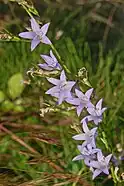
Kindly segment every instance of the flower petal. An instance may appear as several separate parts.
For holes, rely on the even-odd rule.
[[[52,44],[48,37],[47,36],[43,36],[42,39],[42,43],[50,45]]]
[[[93,172],[93,176],[92,179],[95,179],[102,171],[98,169],[97,169]]]
[[[51,83],[55,85],[58,85],[60,82],[61,81],[55,78],[47,78],[47,80]]]
[[[52,63],[52,61],[53,61],[51,57],[47,55],[40,55],[42,58],[48,65]]]
[[[56,85],[55,87],[50,88],[49,90],[45,92],[45,94],[49,94],[53,95],[54,93],[58,93],[58,89]]]
[[[64,92],[60,92],[59,99],[58,98],[58,103],[59,105],[63,102],[65,97]]]
[[[102,153],[102,151],[100,151],[97,153],[97,157],[98,161],[102,161],[104,157]]]
[[[58,62],[51,49],[50,51],[50,55],[53,60],[57,63],[58,63]]]
[[[40,27],[39,25],[33,17],[30,19],[31,23],[31,27],[34,32],[35,32],[39,31]]]
[[[43,25],[40,30],[41,30],[41,31],[43,35],[44,36],[45,36],[48,30],[50,23],[46,23],[48,24]]]
[[[43,64],[38,64],[38,66],[42,69],[43,69],[50,71],[54,69],[50,67],[45,63]]]
[[[78,155],[71,160],[74,161],[75,161],[84,159],[83,155]]]
[[[19,34],[20,37],[28,39],[32,39],[37,35],[33,32],[23,32]]]
[[[102,106],[102,103],[103,99],[100,99],[96,105],[96,109],[97,109],[101,110]]]
[[[90,164],[90,166],[95,168],[100,169],[100,163],[97,161],[91,161]]]
[[[104,173],[108,175],[109,173],[107,166],[106,168],[102,170]]]
[[[112,154],[108,155],[106,158],[105,156],[105,160],[107,164],[108,165],[111,158],[112,158]]]
[[[75,89],[76,96],[79,97],[80,100],[83,96],[84,98],[84,94],[80,91],[77,89]]]
[[[62,70],[60,77],[61,82],[62,81],[66,81],[66,78],[64,70]]]
[[[79,117],[84,107],[83,104],[80,104],[77,108],[77,114]]]
[[[33,51],[40,42],[40,40],[34,38],[31,43],[31,51]]]
[[[78,140],[85,140],[85,134],[83,133],[76,135],[72,137],[73,139]]]
[[[75,98],[72,97],[68,98],[67,97],[66,101],[71,104],[74,105],[79,105],[80,103],[80,102],[79,98]]]
[[[83,123],[82,128],[83,126],[83,130],[85,133],[89,133],[89,129],[87,125],[86,120],[84,120]]]
[[[93,91],[93,88],[92,88],[88,90],[85,94],[90,100],[91,95]]]

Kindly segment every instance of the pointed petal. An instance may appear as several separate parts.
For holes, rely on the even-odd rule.
[[[79,105],[80,103],[80,102],[79,98],[67,98],[66,101],[71,104],[74,105]]]
[[[77,114],[79,117],[84,107],[81,103],[77,108]]]
[[[86,133],[90,132],[89,131],[86,121],[85,119],[83,122],[82,128],[83,126],[83,131]]]
[[[62,81],[66,81],[66,78],[64,70],[62,70],[60,77],[61,82]]]
[[[59,106],[64,100],[65,96],[64,97],[64,92],[60,92],[59,98],[58,101]]]
[[[58,63],[58,62],[51,49],[50,51],[50,55],[53,60],[57,63]]]
[[[47,36],[43,36],[42,39],[42,43],[50,45],[52,44],[48,37]]]
[[[95,125],[98,125],[101,121],[102,123],[102,119],[100,117],[96,117],[92,116],[94,117],[93,122],[94,120]]]
[[[111,158],[112,158],[112,154],[108,155],[105,159],[105,160],[107,164],[108,165]]]
[[[102,171],[98,169],[97,169],[93,172],[93,176],[92,179],[95,179]]]
[[[75,157],[74,157],[72,161],[75,161],[84,159],[83,155],[79,155]]]
[[[97,157],[98,161],[99,161],[103,160],[104,156],[103,157],[102,151],[100,151],[97,153]]]
[[[47,80],[51,83],[55,85],[58,85],[60,82],[61,81],[55,78],[47,78]]]
[[[53,95],[53,94],[58,92],[58,90],[57,86],[50,88],[49,90],[45,92],[45,94],[49,94]]]
[[[85,140],[85,134],[83,133],[76,135],[72,137],[74,140]]]
[[[108,108],[106,107],[102,109],[101,112],[102,113]]]
[[[97,109],[101,110],[102,106],[102,103],[103,99],[100,99],[96,105],[96,109]]]
[[[93,116],[96,116],[96,113],[95,108],[87,108],[88,113]]]
[[[68,81],[65,87],[65,90],[71,91],[72,88],[76,82],[72,81]]]
[[[100,169],[100,163],[97,161],[91,161],[90,164],[90,166],[96,168],[96,169]]]
[[[52,63],[53,61],[51,57],[47,55],[40,55],[42,58],[48,65]]]
[[[34,32],[39,31],[40,28],[39,25],[33,17],[30,19],[31,23],[31,27]]]
[[[80,100],[84,95],[82,92],[77,89],[75,89],[76,96],[79,97]]]
[[[86,120],[91,121],[93,120],[92,116],[89,115],[85,117],[81,120],[81,124],[82,123]]]
[[[31,43],[31,51],[33,51],[40,42],[41,41],[37,39],[33,39]]]
[[[48,24],[43,25],[40,30],[41,30],[41,31],[44,37],[45,34],[46,35],[47,32],[49,27],[50,23],[46,23]]]
[[[45,63],[43,64],[38,64],[38,66],[42,69],[43,69],[50,71],[54,69],[50,67]]]
[[[108,175],[109,173],[108,168],[106,168],[102,170],[104,173]]]
[[[92,88],[88,90],[85,94],[90,100],[91,95],[93,91],[93,88]]]
[[[96,126],[95,128],[91,129],[91,132],[93,136],[96,134],[97,128]]]
[[[80,152],[82,151],[82,145],[78,145],[77,147]]]
[[[32,39],[37,35],[33,32],[23,32],[19,34],[20,37],[28,39]]]

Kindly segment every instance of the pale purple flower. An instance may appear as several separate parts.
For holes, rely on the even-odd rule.
[[[51,43],[51,42],[47,36],[46,36],[49,26],[50,23],[48,23],[44,25],[41,27],[39,25],[33,17],[30,19],[31,23],[31,27],[32,31],[27,32],[23,32],[18,35],[23,38],[30,39],[32,40],[31,45],[31,51],[33,51],[40,42],[50,45]]]
[[[45,93],[48,94],[49,94],[57,98],[58,98],[58,104],[60,105],[63,101],[67,99],[67,97],[70,97],[71,96],[71,92],[70,92],[72,88],[76,82],[72,81],[66,81],[66,78],[64,70],[61,72],[60,79],[60,80],[53,78],[47,78],[47,80],[51,83],[55,85],[55,86],[50,89]]]
[[[108,108],[102,108],[102,103],[103,99],[100,99],[96,105],[96,106],[91,108],[87,108],[87,110],[90,115],[87,116],[81,120],[81,124],[85,119],[88,119],[88,121],[94,121],[95,124],[98,125],[98,123],[102,122],[102,116],[103,112]]]
[[[78,98],[75,98],[71,97],[66,100],[67,102],[76,106],[77,110],[77,115],[79,116],[81,113],[83,109],[84,108],[88,108],[93,107],[93,105],[90,100],[91,95],[93,91],[93,88],[90,89],[84,94],[80,91],[77,89],[75,89],[75,93]]]
[[[80,151],[80,155],[79,155],[75,157],[74,157],[72,161],[82,160],[83,159],[86,165],[89,166],[90,166],[90,162],[91,160],[95,160],[96,158],[96,153],[100,151],[100,149],[96,148],[92,148],[91,146],[83,147],[82,145],[78,145],[78,150]]]
[[[108,175],[109,173],[109,169],[108,171],[109,167],[109,162],[112,156],[112,154],[111,154],[106,157],[105,158],[100,150],[97,154],[97,157],[98,161],[94,161],[94,160],[90,162],[90,167],[94,168],[92,169],[93,173],[93,179],[101,173],[103,172]]]
[[[46,63],[40,64],[38,64],[39,67],[46,70],[50,71],[55,69],[60,70],[62,69],[61,65],[59,64],[57,60],[52,51],[51,49],[50,51],[50,56],[46,55],[41,55],[41,56],[44,60]]]
[[[96,136],[97,127],[90,130],[89,129],[86,122],[84,120],[83,125],[83,129],[84,133],[79,134],[72,137],[73,139],[78,140],[84,140],[83,145],[82,143],[82,148],[86,146],[90,146],[96,148],[95,140]]]

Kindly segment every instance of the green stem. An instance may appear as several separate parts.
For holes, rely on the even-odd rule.
[[[56,49],[52,43],[51,46],[52,49],[55,53],[60,63],[63,68],[67,73],[71,74],[70,70],[68,69],[62,60],[61,57]]]
[[[76,180],[72,185],[72,186],[76,186],[78,182],[80,176],[84,170],[84,167],[78,172],[78,176]]]

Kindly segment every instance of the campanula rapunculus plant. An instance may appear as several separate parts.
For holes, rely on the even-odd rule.
[[[79,141],[83,141],[82,144],[77,146],[80,153],[80,154],[73,158],[73,161],[80,160],[84,160],[84,162],[90,169],[93,173],[93,179],[97,177],[102,172],[108,175],[109,173],[109,163],[111,159],[112,155],[113,154],[109,154],[106,158],[102,153],[101,149],[97,147],[96,139],[97,135],[97,130],[99,127],[98,123],[102,122],[103,117],[103,113],[106,109],[107,108],[102,108],[102,103],[103,99],[100,99],[96,105],[94,106],[91,101],[91,95],[93,91],[93,88],[91,88],[84,93],[81,91],[82,89],[83,88],[78,85],[77,85],[81,90],[75,89],[75,91],[72,91],[72,89],[76,83],[76,81],[67,81],[66,75],[64,70],[63,62],[62,65],[60,60],[56,60],[61,58],[58,57],[58,54],[51,42],[46,35],[48,30],[49,24],[49,23],[46,24],[41,27],[39,25],[33,17],[32,17],[30,21],[31,21],[31,27],[32,31],[27,32],[23,32],[19,34],[20,37],[30,39],[32,40],[31,45],[31,51],[41,42],[50,45],[55,53],[57,54],[57,59],[53,53],[51,49],[50,51],[50,55],[41,55],[42,59],[46,62],[44,63],[38,64],[39,68],[43,69],[49,72],[50,75],[50,71],[59,70],[60,72],[60,79],[53,78],[52,76],[46,77],[48,81],[49,82],[55,86],[51,88],[45,92],[47,94],[52,96],[56,98],[57,100],[58,105],[61,105],[64,101],[76,107],[78,118],[83,110],[84,109],[86,114],[88,111],[88,115],[86,116],[81,120],[83,132],[72,137],[75,140]],[[98,127],[92,128],[88,124],[89,121],[91,121],[97,125],[98,125]]]
[[[81,90],[75,89],[75,93],[77,97],[71,97],[66,100],[67,102],[76,106],[77,111],[77,115],[79,116],[84,108],[93,107],[93,105],[90,100],[91,95],[93,91],[93,88],[92,88],[88,90],[85,94],[80,91]]]
[[[18,35],[23,38],[30,39],[32,40],[31,45],[31,51],[33,51],[40,42],[50,45],[51,43],[51,42],[47,36],[46,36],[49,26],[50,23],[48,23],[44,25],[41,27],[39,25],[33,17],[30,19],[31,25],[31,27],[32,31],[27,32],[23,32]]]
[[[58,103],[59,105],[65,100],[69,97],[71,97],[71,90],[74,85],[77,82],[72,81],[68,81],[66,80],[66,76],[64,70],[62,72],[61,71],[60,80],[53,78],[47,78],[47,80],[51,83],[55,85],[55,86],[50,89],[45,93],[48,94],[49,94],[54,97],[58,98]]]
[[[58,70],[62,70],[62,68],[60,64],[59,65],[58,61],[54,55],[51,49],[50,52],[50,56],[46,55],[41,55],[41,56],[44,60],[46,63],[40,64],[37,65],[42,69],[49,70],[47,71]]]

